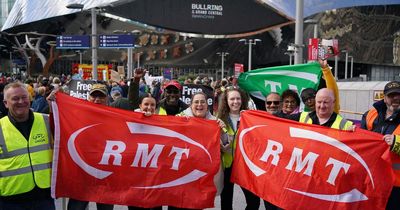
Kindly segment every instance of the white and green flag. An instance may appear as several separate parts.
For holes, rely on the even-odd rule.
[[[309,64],[304,64],[281,66],[265,68],[254,70],[240,74],[238,81],[238,85],[244,90],[249,93],[253,96],[262,100],[265,100],[266,95],[267,95],[271,92],[276,92],[280,94],[284,91],[288,89],[292,89],[300,94],[303,89],[308,88],[312,88],[316,90],[318,87],[322,73],[319,63],[307,63]]]

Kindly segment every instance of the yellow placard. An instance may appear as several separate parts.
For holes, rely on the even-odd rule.
[[[384,98],[384,94],[382,90],[375,90],[374,92],[374,96],[373,100],[376,101],[382,100]]]

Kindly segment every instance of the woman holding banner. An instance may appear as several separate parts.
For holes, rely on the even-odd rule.
[[[221,119],[226,125],[226,132],[229,137],[227,142],[221,142],[222,158],[223,163],[225,171],[224,172],[224,186],[223,190],[221,194],[221,209],[227,210],[232,209],[233,193],[233,189],[234,184],[230,182],[231,172],[231,168],[233,160],[233,153],[234,151],[236,134],[239,127],[240,117],[240,111],[248,109],[248,98],[246,94],[236,86],[229,86],[222,94],[217,114],[217,117]],[[247,205],[246,210],[254,209],[258,209],[260,204],[260,199],[255,195],[246,189],[242,188],[245,196]]]
[[[180,113],[176,115],[176,116],[201,118],[211,120],[217,120],[219,124],[219,126],[223,129],[225,128],[225,124],[210,113],[207,103],[207,97],[208,97],[205,93],[201,92],[197,92],[192,96],[191,101],[190,107],[189,107]],[[222,187],[222,167],[219,172],[217,174],[214,179],[214,183],[216,180],[217,189],[217,193],[218,195],[221,191]],[[171,206],[168,207],[169,210],[181,210],[185,208],[179,208]],[[153,210],[160,210],[163,208],[159,207],[157,207],[152,209]],[[144,110],[141,105],[140,107],[141,111],[145,112],[146,115],[146,110]],[[143,104],[144,102],[140,103]],[[132,209],[134,208],[129,208]]]

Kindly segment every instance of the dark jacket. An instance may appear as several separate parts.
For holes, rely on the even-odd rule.
[[[48,114],[49,112],[49,107],[48,103],[45,98],[44,96],[38,95],[37,95],[34,101],[33,101],[31,106],[34,112],[44,113]]]
[[[130,101],[126,98],[121,97],[113,101],[110,105],[112,107],[119,108],[121,109],[133,111],[134,110],[133,105],[129,102]]]
[[[376,102],[372,106],[377,110],[378,114],[378,117],[374,120],[373,124],[372,131],[378,133],[385,135],[386,134],[392,134],[395,129],[396,129],[400,122],[400,116],[399,114],[400,110],[398,110],[394,113],[389,118],[385,119],[386,115],[387,107],[383,100]],[[369,111],[365,112],[362,118],[361,124],[361,128],[366,129],[367,129],[367,126],[366,117]]]
[[[139,83],[134,80],[131,80],[129,87],[128,94],[128,99],[129,103],[133,108],[132,110],[139,108]]]

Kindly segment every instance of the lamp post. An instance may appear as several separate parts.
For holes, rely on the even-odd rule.
[[[292,43],[288,45],[287,52],[283,53],[289,56],[289,65],[292,65],[292,60],[294,59],[292,59],[294,54],[295,48],[293,44]]]
[[[140,58],[143,52],[138,52],[137,55],[137,68],[140,68]]]
[[[249,45],[248,58],[248,71],[252,70],[251,69],[252,57],[252,45],[256,45],[257,42],[261,42],[261,40],[259,39],[240,39],[239,42],[244,42],[245,45]]]
[[[349,56],[347,57],[351,58],[350,72],[350,78],[353,78],[353,56]]]
[[[349,59],[348,51],[346,50],[342,50],[343,53],[345,53],[345,78],[343,79],[347,79],[348,69],[348,57]]]
[[[82,64],[82,53],[83,55],[82,51],[79,50],[75,51],[75,52],[79,54],[79,64]]]
[[[305,23],[314,25],[313,26],[313,38],[318,38],[318,21],[314,19],[308,19],[303,22]]]
[[[333,56],[335,57],[335,61],[334,74],[336,81],[338,78],[338,55]]]
[[[301,64],[303,59],[303,28],[304,0],[296,0],[296,15],[295,34],[295,45],[296,49],[294,53],[294,58],[295,56],[294,63],[297,64]]]
[[[13,64],[12,55],[12,51],[9,52],[10,62],[10,71],[13,72]]]
[[[97,64],[98,60],[97,59],[97,44],[98,46],[97,39],[97,19],[96,10],[97,9],[93,8],[91,10],[92,34],[92,67],[93,65],[92,78],[93,80],[97,80],[98,79]]]
[[[219,54],[217,55],[221,56],[221,81],[224,77],[224,57],[230,54],[227,52],[218,52],[215,54]],[[216,77],[217,79],[217,74]]]
[[[92,43],[92,67],[93,65],[92,78],[93,80],[97,80],[98,79],[97,66],[97,57],[98,59],[97,52],[98,45],[97,40],[97,23],[96,8],[91,8],[91,22],[92,26],[91,30],[92,34],[91,33]],[[84,4],[76,3],[71,3],[73,4],[68,4],[66,7],[69,9],[79,9],[82,11],[84,7]]]

